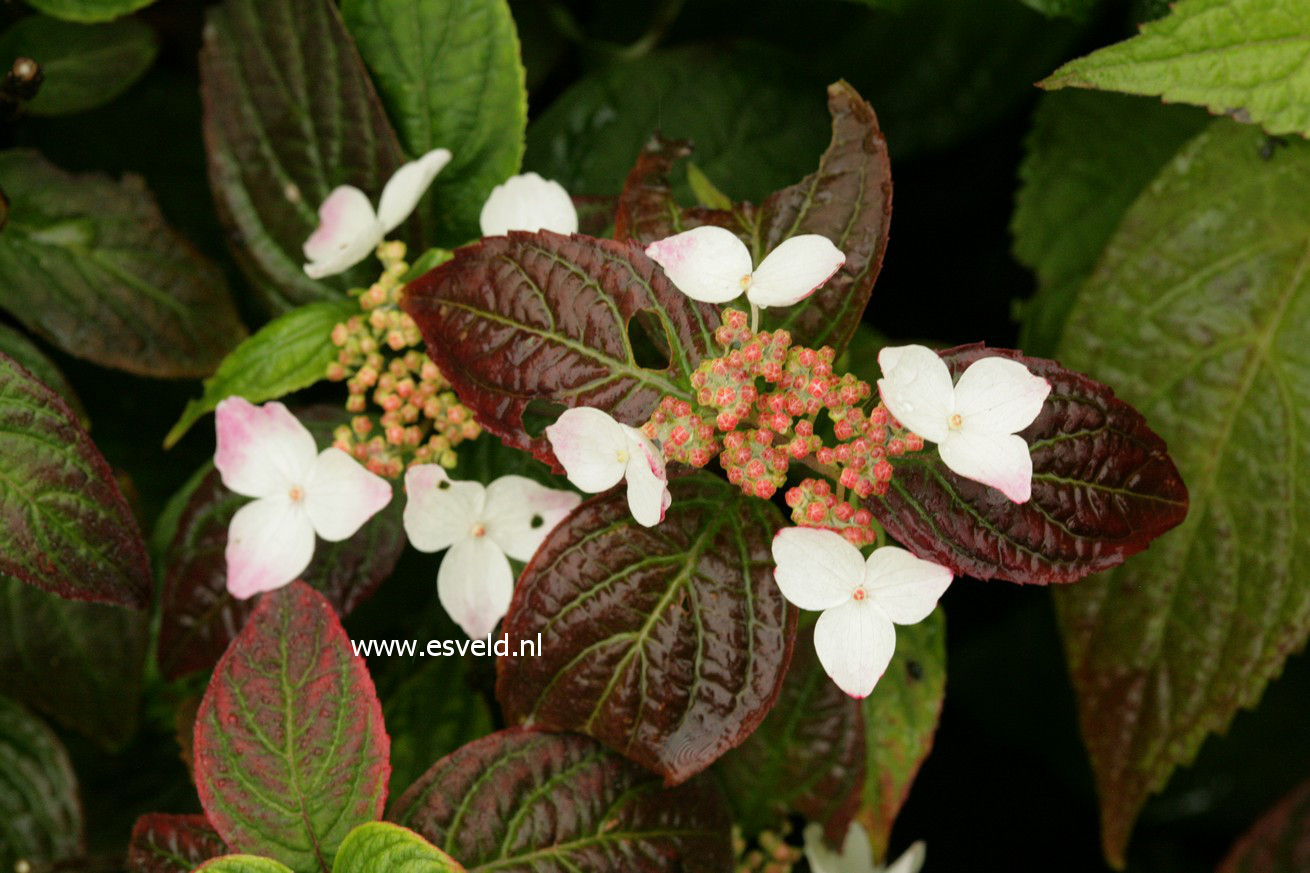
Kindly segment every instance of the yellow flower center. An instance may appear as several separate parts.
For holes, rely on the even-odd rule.
[[[299,486],[293,486],[289,492],[290,499],[294,502],[301,502],[304,498],[304,490]]]
[[[950,416],[948,420],[949,429],[958,430],[962,428],[963,424],[962,416],[958,413],[957,413]]]
[[[480,538],[486,535],[486,527],[483,523],[479,522],[472,525],[470,529],[470,535],[475,538]]]

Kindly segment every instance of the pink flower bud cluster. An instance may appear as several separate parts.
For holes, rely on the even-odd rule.
[[[659,406],[642,428],[646,436],[662,448],[665,459],[679,462],[698,468],[705,467],[721,448],[715,433],[713,417],[698,413],[689,402],[665,396]]]
[[[348,383],[347,410],[354,414],[350,425],[336,428],[333,445],[350,454],[377,475],[398,479],[409,465],[434,462],[450,469],[456,463],[455,448],[465,440],[476,438],[481,431],[470,410],[459,401],[444,376],[423,351],[423,339],[414,321],[399,308],[400,279],[408,270],[403,242],[384,242],[378,249],[385,268],[378,281],[358,295],[361,313],[334,327],[331,340],[339,349],[337,360],[328,365],[327,379]]]
[[[858,547],[873,544],[878,536],[872,526],[873,516],[869,510],[862,508],[856,509],[848,500],[839,500],[828,482],[815,479],[805,479],[799,485],[788,490],[785,499],[792,512],[793,522],[800,526],[823,528],[840,533],[849,541]]]

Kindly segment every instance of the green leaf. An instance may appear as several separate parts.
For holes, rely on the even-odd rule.
[[[439,240],[452,246],[480,236],[479,219],[481,209],[492,188],[518,171],[523,155],[527,116],[527,97],[517,35],[506,0],[449,0],[437,4],[426,0],[344,0],[341,11],[377,86],[407,152],[414,157],[441,146],[450,149],[454,157],[433,183]]]
[[[866,748],[867,754],[862,799],[857,818],[868,832],[876,858],[886,858],[889,837],[894,823],[921,765],[931,750],[944,698],[946,679],[945,621],[943,610],[937,609],[928,618],[916,625],[896,627],[896,653],[871,695],[863,701]]]
[[[1061,17],[1079,20],[1086,20],[1101,5],[1101,0],[1021,0],[1024,4],[1037,11],[1051,17]]]
[[[104,22],[126,15],[151,4],[156,0],[25,0],[34,9],[51,16],[69,21],[88,23]]]
[[[355,300],[334,300],[319,302],[296,308],[273,320],[244,341],[225,358],[213,376],[205,381],[202,398],[189,402],[180,419],[164,439],[164,448],[172,448],[197,421],[214,410],[223,399],[237,395],[257,404],[278,398],[310,386],[325,379],[328,365],[336,359],[339,350],[331,338],[334,326],[361,312]]]
[[[1217,869],[1217,873],[1301,873],[1310,861],[1310,781],[1301,785],[1265,814],[1235,846]]]
[[[344,289],[371,283],[380,271],[372,258],[339,277],[317,282],[304,275],[302,245],[318,226],[317,209],[333,188],[347,183],[361,189],[376,204],[386,181],[404,160],[400,145],[335,4],[327,0],[228,0],[209,10],[201,59],[201,87],[211,183],[222,218],[240,240],[234,253],[272,312],[281,312],[309,302],[343,296]]]
[[[246,335],[220,272],[166,224],[140,178],[127,175],[120,184],[100,175],[64,173],[32,151],[13,150],[0,153],[0,184],[10,201],[9,223],[0,234],[0,303],[30,330],[70,354],[106,366],[155,377],[196,377],[210,374],[226,352]]]
[[[6,325],[0,324],[0,353],[7,355],[54,392],[62,397],[69,406],[73,410],[84,427],[88,424],[87,416],[79,398],[65,376],[51,360],[35,344],[19,331]]]
[[[131,737],[137,723],[149,621],[143,612],[108,605],[70,601],[12,578],[0,577],[0,691],[44,713],[60,724],[79,731],[102,746],[112,749],[120,747]]]
[[[15,870],[17,861],[24,860],[33,866],[63,860],[81,853],[83,825],[76,779],[66,752],[56,737],[42,722],[8,699],[0,696],[0,869]]]
[[[1040,103],[1026,144],[1027,154],[1020,171],[1021,186],[1011,224],[1015,257],[1036,272],[1040,291],[1023,305],[1023,324],[1020,345],[1029,355],[1050,356],[1055,350],[1077,293],[1129,206],[1180,147],[1206,125],[1208,117],[1198,109],[1165,105],[1140,98],[1093,92],[1067,92],[1046,95]]]
[[[107,462],[78,423],[67,404],[6,356],[0,354],[0,571],[65,598],[141,608],[148,603],[151,587],[146,551],[137,524]]]
[[[430,248],[411,263],[408,271],[401,277],[400,282],[404,284],[414,281],[429,271],[451,259],[454,255],[450,250],[438,248]]]
[[[261,856],[237,854],[223,856],[210,860],[196,868],[195,873],[243,873],[294,873],[291,868],[275,860]]]
[[[372,822],[355,828],[342,843],[337,853],[332,873],[426,873],[464,873],[465,868],[448,855],[412,831],[400,826],[384,822]]]
[[[1039,84],[1046,88],[1080,87],[1162,97],[1167,101],[1204,105],[1213,113],[1231,115],[1241,121],[1259,123],[1271,134],[1297,133],[1310,137],[1310,66],[1304,62],[1310,49],[1310,30],[1306,26],[1310,5],[1304,0],[1179,0],[1168,17],[1144,24],[1139,35],[1066,64]]]
[[[718,210],[729,210],[733,208],[732,200],[718,188],[694,162],[689,161],[687,165],[688,183],[698,204],[703,207]]]
[[[1181,150],[1130,209],[1075,304],[1060,350],[1062,360],[1104,379],[1145,413],[1172,445],[1172,456],[1189,485],[1192,509],[1180,529],[1116,570],[1056,593],[1059,614],[1082,723],[1101,797],[1104,847],[1112,862],[1121,862],[1131,827],[1148,795],[1161,789],[1175,767],[1191,761],[1207,734],[1224,730],[1240,707],[1255,705],[1267,683],[1310,633],[1310,539],[1310,480],[1301,473],[1310,462],[1310,182],[1310,144],[1295,142],[1270,152],[1259,130],[1219,121]]]
[[[30,57],[41,65],[44,80],[36,97],[26,104],[26,111],[34,115],[52,115],[73,113],[107,103],[131,86],[149,69],[157,54],[158,46],[154,31],[137,20],[125,20],[99,25],[74,24],[40,16],[32,16],[19,21],[0,36],[0,64],[7,68],[16,57]]]

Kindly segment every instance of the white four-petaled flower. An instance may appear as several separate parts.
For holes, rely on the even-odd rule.
[[[830,848],[824,840],[823,827],[817,823],[808,824],[804,832],[804,845],[806,858],[813,873],[919,873],[923,866],[926,855],[926,847],[922,841],[914,843],[894,862],[884,868],[874,862],[871,843],[865,829],[857,822],[851,821],[840,851]]]
[[[947,365],[933,350],[917,345],[883,348],[878,359],[884,377],[877,382],[881,397],[892,417],[925,440],[936,443],[943,463],[960,476],[994,487],[1015,503],[1024,503],[1031,498],[1032,462],[1028,443],[1017,434],[1034,422],[1052,388],[1047,380],[1031,373],[1022,363],[1002,357],[984,357],[968,367],[954,385]]]
[[[407,218],[441,169],[451,160],[451,152],[440,147],[400,167],[385,184],[376,213],[366,194],[351,185],[342,185],[333,190],[318,209],[319,225],[302,247],[308,263],[304,265],[305,274],[316,279],[341,273],[363,260],[374,250],[387,234]]]
[[[573,492],[551,489],[518,475],[503,476],[485,487],[479,482],[451,480],[442,467],[430,464],[411,467],[404,478],[408,497],[403,520],[411,544],[421,551],[432,552],[449,549],[438,570],[437,588],[441,604],[472,640],[487,636],[506,613],[512,599],[513,575],[508,558],[528,562],[546,536],[582,499]]]
[[[787,239],[766,256],[757,268],[753,268],[751,253],[743,242],[732,232],[717,226],[701,226],[652,243],[645,250],[646,254],[663,268],[670,281],[688,297],[706,303],[726,303],[745,293],[750,304],[762,308],[792,305],[816,291],[845,263],[845,255],[827,238],[814,234],[799,235]]]
[[[826,672],[845,693],[856,698],[867,697],[885,671],[895,649],[895,624],[908,625],[921,621],[931,613],[953,578],[950,569],[919,558],[898,547],[880,547],[865,561],[859,549],[837,533],[821,529],[793,527],[781,530],[773,540],[772,551],[776,566],[775,581],[786,599],[804,610],[822,610],[814,631],[816,653]]]
[[[279,402],[256,406],[237,396],[220,402],[216,412],[217,445],[215,464],[227,489],[256,500],[237,511],[230,524],[226,551],[228,591],[238,600],[281,587],[298,578],[310,564],[315,546],[315,534],[332,543],[350,538],[368,519],[387,505],[393,496],[389,482],[369,472],[342,450],[331,448],[319,453],[312,434]]]
[[[485,202],[480,215],[480,228],[484,236],[503,235],[512,230],[533,232],[547,230],[562,234],[576,233],[578,229],[578,216],[572,199],[564,188],[557,182],[545,179],[536,173],[530,172],[514,176],[494,188]]]
[[[557,458],[565,470],[569,481],[586,493],[604,492],[626,478],[629,508],[637,521],[648,528],[662,521],[672,498],[668,490],[664,456],[640,430],[620,423],[601,410],[589,407],[576,407],[565,411],[545,432]]]

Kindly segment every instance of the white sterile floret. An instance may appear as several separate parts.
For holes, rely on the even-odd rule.
[[[732,232],[717,226],[703,226],[651,243],[645,250],[647,255],[661,266],[672,283],[688,297],[706,303],[725,303],[745,294],[750,303],[761,308],[793,305],[813,293],[838,271],[845,262],[845,255],[827,238],[812,233],[788,238],[766,256],[757,269],[753,268],[751,255],[745,244]]]
[[[914,843],[894,862],[885,868],[875,863],[870,840],[863,826],[853,821],[850,825],[840,850],[831,849],[825,841],[822,825],[811,822],[804,831],[804,847],[806,858],[813,873],[920,873],[926,857],[926,845],[921,841]]]
[[[952,580],[953,571],[896,547],[878,548],[866,561],[857,547],[835,532],[821,529],[794,527],[781,530],[773,539],[772,552],[776,564],[775,581],[786,599],[801,609],[822,611],[814,630],[816,652],[825,671],[841,689],[854,698],[867,697],[887,668],[895,648],[895,624],[912,625],[929,616]]]
[[[578,229],[578,216],[572,198],[559,183],[545,179],[533,172],[514,176],[494,188],[485,202],[480,215],[481,232],[484,236],[503,235],[512,230],[532,232],[547,230],[562,234],[576,233]]]
[[[332,542],[346,540],[392,499],[392,486],[339,449],[329,448],[319,454],[312,434],[279,402],[256,406],[238,396],[222,400],[216,411],[217,448],[214,461],[225,486],[237,494],[258,499],[240,509],[231,520],[226,551],[228,591],[239,600],[281,587],[297,579],[310,564],[315,546],[315,535]]]
[[[958,475],[994,487],[1015,503],[1024,503],[1031,498],[1032,461],[1028,445],[1018,434],[1038,417],[1051,388],[1047,380],[1031,373],[1021,362],[998,356],[981,358],[968,367],[953,386],[948,366],[934,351],[919,345],[883,348],[878,358],[884,377],[877,382],[881,398],[891,415],[912,432],[937,445],[944,464]]]
[[[513,575],[508,558],[528,562],[547,535],[582,499],[575,493],[546,487],[521,476],[503,476],[486,486],[475,481],[452,481],[442,467],[430,464],[411,467],[404,478],[408,497],[403,517],[405,529],[412,545],[423,553],[449,549],[438,569],[437,585],[440,602],[454,621],[473,639],[487,636],[506,613],[513,595]]]
[[[404,164],[392,176],[384,187],[376,213],[367,195],[354,186],[343,185],[333,190],[318,209],[319,225],[302,247],[308,262],[304,266],[305,274],[316,279],[341,273],[365,259],[389,233],[407,218],[441,169],[451,160],[451,152],[441,147],[429,152],[417,160]]]
[[[626,479],[629,508],[637,522],[650,528],[662,521],[672,498],[668,490],[664,456],[641,431],[618,422],[602,410],[589,407],[577,407],[565,411],[545,432],[555,454],[571,482],[586,493],[603,492]]]

